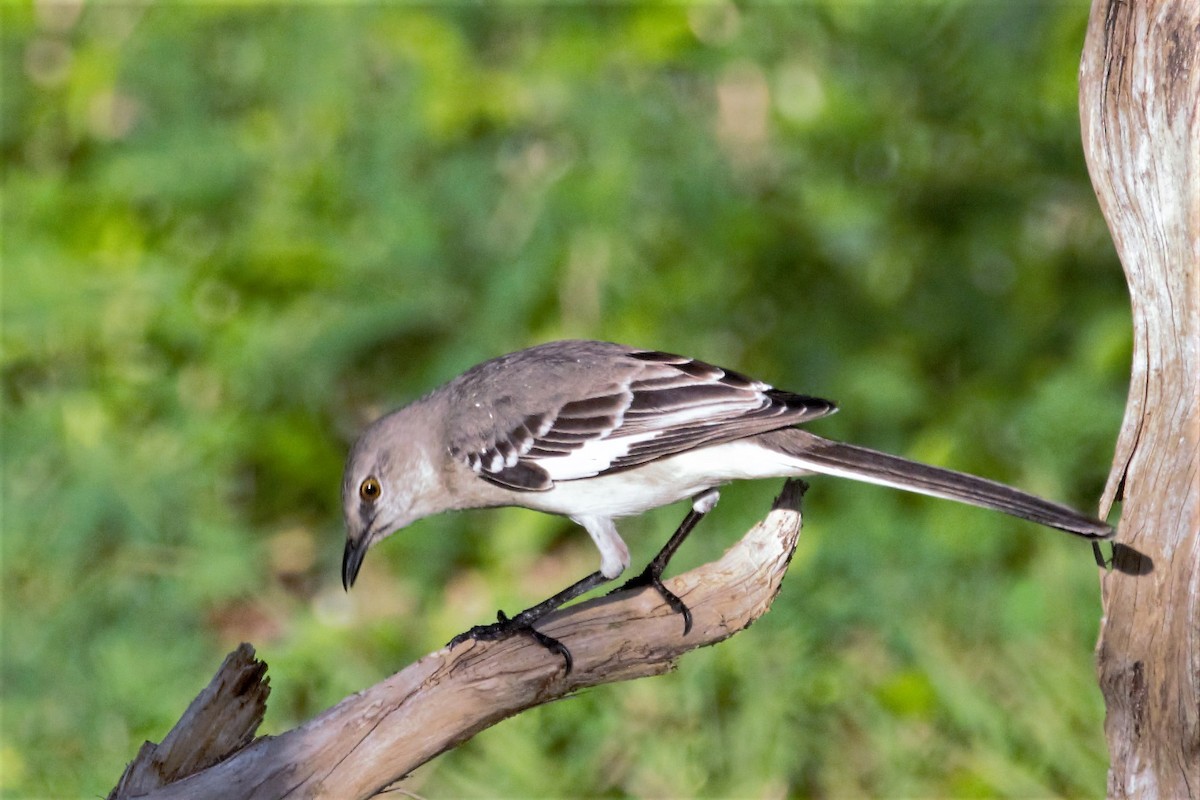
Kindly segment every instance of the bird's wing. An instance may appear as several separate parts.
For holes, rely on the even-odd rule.
[[[696,360],[660,352],[630,350],[606,356],[618,360],[601,373],[618,376],[612,381],[579,380],[577,391],[547,392],[555,398],[552,407],[525,414],[517,423],[493,432],[473,447],[457,446],[455,454],[483,479],[514,490],[547,491],[557,482],[588,478],[623,470],[702,446],[717,444],[793,425],[834,413],[836,406],[828,401],[782,391],[740,374]]]

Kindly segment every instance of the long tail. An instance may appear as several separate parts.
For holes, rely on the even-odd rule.
[[[998,482],[955,471],[924,464],[859,446],[828,440],[791,427],[756,436],[756,441],[779,451],[800,462],[812,472],[839,476],[962,502],[999,511],[1090,539],[1108,539],[1114,535],[1113,528],[1106,523],[1084,515],[1066,506],[1048,501]]]

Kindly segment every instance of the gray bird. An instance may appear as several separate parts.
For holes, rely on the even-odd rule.
[[[1093,540],[1111,538],[1111,526],[1065,507],[993,481],[822,438],[794,427],[837,411],[830,401],[784,391],[730,370],[685,357],[604,342],[576,340],[539,345],[479,364],[434,391],[371,424],[353,446],[345,469],[342,496],[347,533],[342,572],[346,590],[354,583],[368,548],[418,519],[450,510],[516,505],[568,517],[587,531],[600,553],[599,570],[510,620],[501,612],[497,623],[473,628],[453,640],[498,638],[518,632],[529,634],[572,664],[565,646],[533,629],[535,620],[567,601],[623,573],[630,564],[630,554],[613,521],[690,497],[694,506],[674,535],[642,574],[626,585],[653,585],[684,618],[685,634],[692,624],[686,606],[662,585],[661,575],[675,549],[717,500],[716,487],[733,480],[830,474],[987,507]]]

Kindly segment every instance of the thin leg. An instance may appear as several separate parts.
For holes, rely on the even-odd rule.
[[[690,632],[693,622],[691,611],[682,600],[663,585],[661,577],[669,562],[683,542],[702,518],[716,506],[719,495],[715,490],[708,490],[695,498],[691,509],[667,542],[651,561],[642,573],[628,581],[615,591],[619,591],[650,586],[654,587],[672,609],[684,617],[684,636]]]
[[[573,659],[568,649],[561,642],[534,629],[533,624],[545,615],[607,581],[599,570],[549,598],[529,608],[510,618],[501,611],[497,613],[498,622],[487,625],[478,625],[454,637],[447,645],[451,647],[469,639],[483,641],[499,640],[517,634],[528,635],[544,647],[560,655],[565,661],[565,674],[569,675],[573,667]]]

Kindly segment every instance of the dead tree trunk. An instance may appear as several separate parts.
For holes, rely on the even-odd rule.
[[[1116,499],[1124,501],[1112,571],[1102,576],[1103,621],[1098,646],[1098,676],[1107,706],[1106,733],[1111,759],[1107,793],[1114,798],[1194,798],[1200,796],[1200,409],[1200,50],[1200,4],[1193,0],[1094,0],[1081,64],[1080,101],[1084,146],[1091,178],[1131,289],[1134,339],[1131,387],[1125,418],[1101,510],[1103,517]]]

